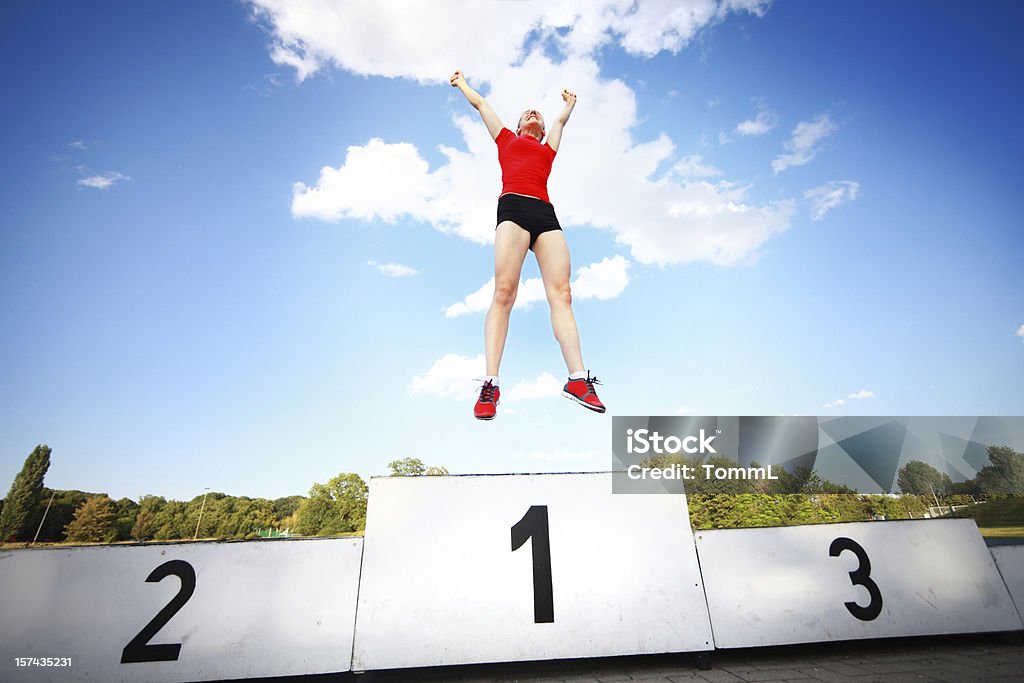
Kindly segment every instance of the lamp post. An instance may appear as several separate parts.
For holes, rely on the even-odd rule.
[[[203,513],[205,506],[205,502],[209,491],[209,487],[204,487],[204,491],[205,491],[201,507],[199,518],[197,522],[196,530],[194,536],[193,541],[197,539]]]
[[[32,543],[33,544],[37,541],[41,531],[42,527],[56,493],[56,490],[54,490],[49,501],[43,516],[37,529],[37,531],[33,540]]]

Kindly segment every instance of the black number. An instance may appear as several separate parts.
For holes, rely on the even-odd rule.
[[[528,539],[532,538],[533,582],[535,623],[553,623],[553,596],[548,517],[547,506],[535,506],[530,507],[526,514],[511,529],[511,540],[513,552],[522,546]]]
[[[878,617],[881,611],[883,602],[881,593],[877,585],[870,577],[871,566],[870,561],[863,547],[848,537],[838,537],[831,543],[829,553],[831,557],[837,557],[845,550],[853,551],[859,561],[859,565],[856,570],[849,572],[852,584],[864,586],[868,590],[871,600],[867,606],[862,606],[853,601],[845,602],[845,606],[855,618],[865,621],[871,621]]]
[[[157,633],[181,608],[191,598],[196,586],[196,576],[194,568],[188,563],[182,560],[173,560],[160,565],[147,577],[146,582],[158,582],[171,575],[177,576],[181,582],[181,589],[174,597],[125,647],[122,654],[121,663],[153,662],[162,661],[177,661],[182,644],[166,644],[150,645],[149,642]]]

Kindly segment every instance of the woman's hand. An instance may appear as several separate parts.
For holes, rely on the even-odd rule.
[[[576,94],[569,91],[567,89],[563,90],[561,95],[563,100],[570,106],[574,106],[577,98]]]
[[[462,85],[466,85],[466,83],[463,72],[460,70],[456,70],[450,79],[450,83],[452,87],[461,87]]]

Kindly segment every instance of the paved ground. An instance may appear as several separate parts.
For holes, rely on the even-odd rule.
[[[699,670],[694,655],[668,655],[455,667],[379,672],[353,678],[375,683],[443,681],[469,683],[529,681],[540,683],[570,682],[583,683],[639,681],[645,683],[776,681],[855,681],[859,682],[940,681],[1024,681],[1024,649],[1018,636],[986,635],[918,638],[820,644],[714,652],[710,656],[712,667],[708,670]]]

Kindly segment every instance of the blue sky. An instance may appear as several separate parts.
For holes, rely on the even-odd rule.
[[[1020,6],[1016,3],[691,2],[673,16],[648,3],[519,3],[477,4],[454,15],[435,4],[427,13],[397,4],[284,4],[258,3],[5,3],[0,15],[4,71],[0,251],[0,482],[9,482],[38,442],[55,449],[47,484],[133,497],[149,493],[188,500],[207,487],[230,494],[273,497],[301,493],[341,472],[384,474],[389,461],[410,455],[459,473],[602,470],[610,466],[611,415],[1024,415],[1024,240],[1017,197],[1022,181]],[[548,186],[572,251],[576,310],[587,365],[600,379],[609,415],[596,416],[557,396],[565,371],[542,299],[514,311],[502,373],[503,403],[493,424],[473,421],[474,378],[482,375],[482,308],[492,270],[493,210],[500,186],[495,152],[474,111],[446,81],[460,67],[509,125],[528,106],[556,115],[562,86],[580,94]],[[539,272],[529,259],[520,298],[529,302]]]

